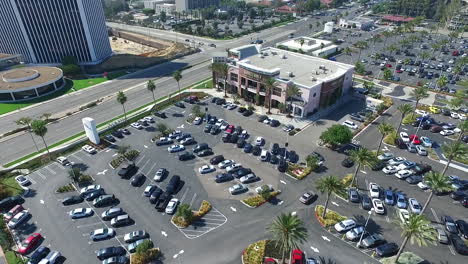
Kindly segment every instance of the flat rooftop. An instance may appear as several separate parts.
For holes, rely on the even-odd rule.
[[[261,50],[263,55],[257,54],[244,59],[238,62],[239,66],[247,68],[254,71],[258,71],[271,72],[278,71],[280,72],[279,79],[286,80],[291,80],[296,83],[307,87],[311,87],[319,82],[333,80],[343,75],[348,70],[355,67],[354,66],[307,55],[302,54],[269,47]],[[292,77],[288,75],[291,73]]]
[[[20,90],[25,88],[32,87],[48,83],[54,80],[63,75],[62,70],[58,68],[54,67],[40,66],[35,66],[33,67],[26,67],[9,70],[0,72],[0,90]]]
[[[323,46],[328,46],[332,44],[332,42],[331,41],[313,38],[305,37],[300,37],[280,43],[278,44],[284,46],[298,50],[301,49],[306,52],[308,52],[312,50],[316,50],[320,49],[320,48],[323,43]],[[301,45],[301,40],[305,40],[304,41],[303,45]]]

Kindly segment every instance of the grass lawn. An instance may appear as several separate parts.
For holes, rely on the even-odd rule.
[[[211,78],[208,80],[204,81],[193,87],[193,89],[209,89],[213,88],[213,83]]]
[[[20,256],[16,256],[14,252],[12,251],[6,251],[5,254],[5,256],[7,260],[8,264],[22,264],[26,263],[26,262],[22,260]]]
[[[108,79],[104,77],[97,77],[99,78],[95,78],[80,80],[73,80],[73,88],[66,92],[68,93],[76,91],[87,88],[91,86],[96,85],[103,82],[107,81]]]
[[[8,177],[4,177],[0,178],[0,181],[2,185],[2,189],[4,185],[8,191],[9,190],[12,195],[17,195],[21,194],[23,190],[19,185],[14,178],[14,176],[10,176]]]

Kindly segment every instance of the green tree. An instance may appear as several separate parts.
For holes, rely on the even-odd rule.
[[[365,81],[363,84],[363,87],[369,91],[372,91],[375,85],[373,82],[369,81]]]
[[[468,120],[464,120],[464,121],[459,122],[457,126],[460,130],[460,132],[458,136],[457,141],[460,141],[465,133],[466,132],[468,131]]]
[[[344,193],[345,191],[345,187],[342,182],[338,177],[331,175],[319,178],[316,182],[316,187],[322,194],[326,192],[327,196],[324,207],[324,210],[322,214],[322,218],[326,219],[326,213],[328,206],[329,200],[332,193],[337,194],[339,195]]]
[[[415,88],[414,88],[411,93],[410,95],[415,98],[416,102],[415,108],[416,110],[418,106],[421,99],[423,99],[429,97],[428,90],[428,88],[420,86],[419,86]],[[413,112],[412,115],[414,118],[414,113],[416,112]]]
[[[356,73],[361,74],[359,75],[364,75],[365,73],[365,65],[359,61],[358,60],[355,64],[355,69]]]
[[[379,132],[382,134],[382,137],[379,143],[379,144],[376,155],[377,156],[379,155],[380,149],[383,141],[386,136],[394,132],[395,131],[394,127],[390,124],[385,122],[382,122],[378,127]]]
[[[122,156],[124,156],[130,148],[130,146],[128,145],[121,145],[117,147],[117,153]]]
[[[122,105],[124,114],[125,122],[127,122],[127,117],[126,113],[125,104],[127,102],[127,98],[123,91],[119,91],[116,98],[117,102],[121,104]]]
[[[182,75],[180,70],[176,70],[173,74],[173,77],[176,82],[177,82],[179,94],[180,94],[180,83],[179,83],[182,78]]]
[[[80,73],[81,71],[80,67],[77,65],[71,64],[67,64],[69,65],[65,65],[61,66],[61,68],[64,74],[67,75],[74,75]]]
[[[192,221],[193,217],[193,212],[191,209],[189,204],[183,203],[178,206],[178,209],[176,213],[176,216],[182,218],[185,222],[189,223]]]
[[[195,105],[191,108],[193,109],[191,110],[193,115],[199,117],[203,116],[203,114],[201,110],[201,107],[199,105]]]
[[[266,92],[267,101],[268,105],[268,110],[267,114],[271,114],[271,97],[273,90],[276,86],[276,80],[272,78],[269,78],[265,80],[264,84]]]
[[[452,183],[448,177],[440,173],[435,171],[430,172],[424,176],[424,183],[428,185],[430,189],[430,193],[428,198],[425,203],[422,209],[421,216],[425,211],[427,207],[432,199],[434,194],[443,193],[451,191],[453,189],[452,184]]]
[[[436,245],[437,237],[436,231],[432,226],[430,221],[422,214],[410,214],[408,220],[400,222],[400,227],[402,230],[401,236],[404,237],[402,244],[396,256],[395,263],[398,263],[398,260],[406,245],[409,240],[411,244],[417,243],[419,247],[425,246],[429,243]]]
[[[389,80],[392,79],[393,75],[390,69],[386,68],[383,71],[383,77],[385,80]]]
[[[338,145],[350,143],[353,137],[353,134],[350,129],[345,126],[337,124],[333,125],[321,134],[320,139],[323,143],[328,144],[334,147]]]
[[[302,95],[302,93],[300,89],[297,85],[293,84],[289,85],[288,84],[286,91],[286,100],[289,100],[288,115],[289,116],[291,116],[291,112],[292,106],[293,97],[297,96],[298,97]]]
[[[285,214],[283,213],[277,217],[267,228],[268,231],[272,236],[276,246],[280,249],[282,256],[281,263],[284,263],[286,256],[290,254],[290,251],[294,248],[298,248],[299,243],[305,242],[307,238],[307,230],[302,222],[297,215]]]
[[[401,118],[396,132],[399,133],[403,119],[407,116],[406,115],[413,111],[415,109],[409,104],[402,104],[397,107],[397,109],[401,114]]]
[[[39,149],[33,135],[31,128],[31,123],[32,119],[28,117],[23,117],[14,122],[19,126],[26,126],[27,128],[27,130],[30,135],[35,147],[38,153],[39,151]]]
[[[444,75],[443,75],[439,77],[436,82],[438,88],[442,88],[446,86],[448,82],[448,80],[446,76]]]
[[[155,10],[151,8],[145,8],[141,11],[147,16],[151,16],[155,14]]]
[[[144,242],[140,244],[136,247],[136,251],[133,258],[132,259],[132,263],[137,264],[142,264],[149,263],[156,259],[157,255],[158,255],[158,251],[154,250],[152,250],[154,246],[153,242],[150,240],[145,240]]]
[[[359,49],[359,53],[357,61],[360,61],[361,54],[362,50],[368,48],[368,43],[365,41],[359,41],[355,43],[354,46]]]
[[[44,138],[47,133],[47,125],[45,121],[43,120],[33,120],[30,125],[33,133],[41,138],[46,148],[49,158],[50,159],[51,159],[49,149],[47,144],[46,143],[45,138]]]
[[[458,158],[462,159],[466,159],[468,155],[468,147],[464,142],[458,141],[456,141],[451,143],[442,145],[442,149],[447,159],[447,163],[444,168],[442,172],[444,176],[446,172],[453,159],[457,159]]]
[[[158,123],[156,126],[156,130],[163,134],[163,135],[166,134],[166,133],[169,129],[167,125],[164,123]]]
[[[79,180],[82,174],[80,169],[75,167],[72,168],[68,170],[68,175],[71,180],[76,183],[77,182],[79,182]]]
[[[376,156],[369,150],[365,148],[361,148],[359,149],[350,151],[350,156],[349,158],[356,163],[356,168],[351,182],[350,185],[351,187],[357,180],[357,175],[359,171],[361,166],[367,167],[371,167],[372,165],[376,163]]]
[[[153,103],[155,100],[156,102],[154,92],[156,88],[156,86],[153,80],[148,80],[147,85],[148,92],[149,90],[152,94],[153,99]]]
[[[41,119],[42,117],[47,124],[49,122],[49,118],[53,115],[50,113],[44,113],[41,115]]]
[[[343,50],[343,51],[346,55],[350,55],[352,53],[352,49],[349,47],[345,47]]]
[[[162,22],[166,22],[167,18],[166,12],[165,11],[161,11],[159,15],[159,20]]]

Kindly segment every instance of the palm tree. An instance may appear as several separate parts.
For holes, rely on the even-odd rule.
[[[147,89],[152,93],[153,101],[153,102],[156,101],[155,98],[154,92],[156,88],[156,85],[155,85],[153,80],[148,80],[147,85]]]
[[[468,147],[465,143],[458,141],[456,141],[449,144],[446,144],[442,145],[442,149],[444,154],[445,154],[447,159],[447,163],[442,173],[444,176],[450,164],[454,158],[466,158],[468,155]]]
[[[416,102],[415,109],[417,109],[420,100],[425,98],[429,97],[428,90],[429,89],[421,86],[419,86],[412,90],[412,91],[410,95],[416,99]],[[413,118],[415,112],[413,112],[412,115]]]
[[[32,133],[31,132],[31,123],[32,119],[28,117],[23,117],[16,121],[15,122],[16,124],[20,126],[27,126],[28,130],[28,132],[30,135],[37,151],[38,153],[39,151],[39,149],[35,140]]]
[[[362,50],[368,48],[368,43],[365,41],[359,41],[353,45],[355,46],[355,47],[359,49],[359,53],[357,61],[360,61],[360,58]]]
[[[376,156],[380,155],[379,154],[380,149],[383,141],[385,137],[386,136],[395,131],[394,127],[390,124],[385,122],[382,122],[378,127],[379,132],[382,134],[382,137],[378,147]]]
[[[397,107],[397,109],[401,114],[401,118],[397,131],[396,130],[397,134],[398,134],[401,127],[402,122],[404,118],[405,118],[407,114],[413,111],[413,107],[409,104],[402,104]]]
[[[349,186],[353,186],[354,182],[356,181],[356,177],[358,173],[361,166],[367,166],[369,167],[376,163],[376,158],[374,154],[369,150],[365,148],[361,148],[359,149],[350,151],[350,159],[356,163],[356,168],[354,173],[353,178]]]
[[[302,93],[300,89],[297,85],[293,84],[292,84],[288,86],[286,90],[286,100],[290,99],[289,100],[288,115],[289,116],[291,116],[291,111],[290,113],[292,106],[292,98],[295,96],[301,96]]]
[[[343,52],[348,55],[350,55],[352,51],[350,47],[347,47],[343,49]]]
[[[218,88],[217,84],[217,80],[218,76],[219,68],[220,63],[215,62],[213,63],[209,66],[209,68],[212,72],[213,84]],[[219,92],[219,89],[218,90]]]
[[[46,148],[49,158],[50,159],[51,159],[49,150],[48,146],[45,141],[44,136],[46,135],[47,131],[46,122],[43,120],[33,120],[30,125],[31,125],[31,129],[34,134],[42,138],[44,144]]]
[[[439,77],[436,82],[438,88],[443,88],[446,84],[447,86],[448,81],[447,77],[444,75],[443,75]]]
[[[45,121],[47,124],[49,122],[49,118],[53,115],[50,113],[43,113],[41,116]]]
[[[178,87],[179,95],[180,93],[180,83],[179,83],[182,78],[182,75],[180,70],[176,70],[173,74],[173,77],[177,83]]]
[[[225,63],[220,63],[218,67],[217,65],[218,71],[218,73],[220,76],[224,81],[224,97],[227,97],[227,81],[229,74],[229,66]]]
[[[428,243],[436,244],[437,239],[437,235],[435,230],[432,226],[430,221],[422,214],[410,214],[408,220],[400,222],[400,226],[402,230],[401,234],[404,239],[402,244],[396,256],[395,263],[397,263],[400,256],[406,246],[407,242],[410,241],[413,245],[415,241],[419,246],[427,246]]]
[[[465,121],[460,122],[457,127],[461,130],[460,131],[459,136],[458,135],[457,141],[460,141],[463,136],[464,135],[467,130],[468,132],[468,120],[463,120]]]
[[[281,263],[284,263],[286,257],[290,252],[294,248],[298,248],[299,243],[305,242],[307,237],[307,230],[304,226],[303,220],[302,222],[297,215],[287,214],[281,213],[267,228],[268,232],[271,234],[276,245],[281,251],[282,255]]]
[[[125,119],[125,122],[127,122],[127,118],[126,114],[125,103],[127,102],[127,98],[125,94],[123,93],[125,92],[119,91],[117,94],[116,100],[122,105]]]
[[[316,187],[322,194],[325,193],[327,194],[327,198],[325,203],[324,210],[322,214],[322,218],[326,218],[326,213],[328,206],[329,200],[332,193],[338,194],[342,194],[345,190],[345,187],[342,182],[338,177],[331,175],[320,178],[316,182]]]
[[[424,183],[428,185],[430,188],[430,192],[429,196],[424,205],[422,209],[421,215],[424,213],[434,194],[435,193],[444,193],[453,190],[452,183],[448,177],[440,173],[435,171],[432,171],[425,175],[424,179]]]
[[[273,90],[276,86],[276,80],[272,78],[267,78],[264,84],[266,92],[268,103],[268,114],[271,114],[271,95],[273,91]]]

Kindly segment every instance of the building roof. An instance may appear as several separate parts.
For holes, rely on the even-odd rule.
[[[288,48],[298,50],[302,50],[307,53],[310,51],[312,51],[320,49],[322,42],[324,47],[326,47],[332,45],[332,42],[327,40],[318,39],[306,37],[298,37],[278,44],[284,46]],[[303,45],[301,45],[301,39],[305,40],[304,41]]]
[[[348,70],[355,67],[351,65],[336,62],[316,57],[293,52],[286,51],[279,49],[270,47],[261,50],[262,55],[258,54],[249,57],[237,63],[239,66],[255,72],[275,74],[280,73],[275,77],[281,81],[292,81],[297,84],[306,87],[311,87],[319,82],[333,80],[343,75]]]
[[[386,15],[382,17],[385,21],[386,20],[394,22],[408,22],[414,20],[415,18],[410,17],[406,17],[398,15]]]
[[[42,84],[46,84],[62,76],[63,76],[62,70],[56,67],[38,66],[34,67],[26,67],[14,69],[6,71],[0,72],[0,90],[20,90],[25,88],[38,86]]]

